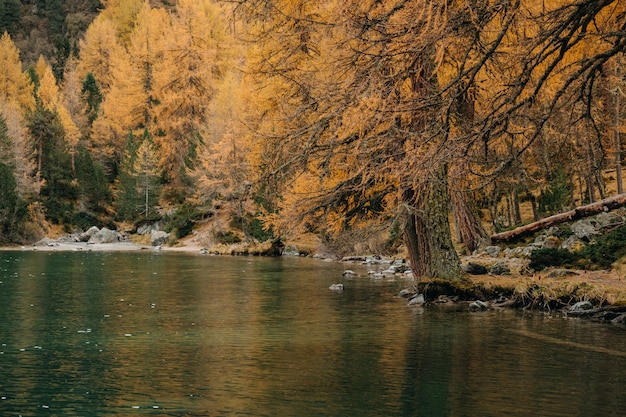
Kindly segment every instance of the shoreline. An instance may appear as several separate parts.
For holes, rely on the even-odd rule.
[[[620,316],[626,312],[626,279],[621,277],[620,271],[614,269],[601,271],[569,271],[567,275],[556,278],[550,277],[548,270],[531,275],[516,274],[506,275],[467,275],[465,279],[458,281],[448,281],[433,279],[423,279],[415,282],[416,291],[425,296],[425,304],[436,305],[440,304],[479,301],[488,303],[487,309],[504,308],[550,312],[563,312],[567,315],[595,320],[602,322],[610,322],[616,312]],[[218,255],[200,245],[181,244],[177,246],[154,246],[130,242],[106,243],[64,242],[53,242],[41,245],[0,246],[0,252],[16,251],[31,252],[164,252],[202,255],[206,254]],[[568,309],[579,302],[588,302],[592,305],[589,311],[572,311]],[[348,265],[356,262],[337,259],[334,261]],[[622,321],[614,322],[622,325],[626,323],[623,316]],[[235,256],[231,254],[219,254],[223,256]],[[605,319],[608,313],[609,320]]]

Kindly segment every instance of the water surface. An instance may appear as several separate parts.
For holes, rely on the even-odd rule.
[[[281,259],[218,257],[164,253],[0,252],[0,416],[15,416],[431,416],[623,416],[626,412],[626,330],[622,327],[513,311],[474,313],[437,308],[409,308],[395,296],[406,282],[370,279],[359,266],[349,266],[363,276],[342,278],[343,265],[309,259],[289,258]],[[346,287],[342,293],[330,291],[328,285],[342,281]]]

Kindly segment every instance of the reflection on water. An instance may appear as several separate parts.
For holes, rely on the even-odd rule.
[[[626,399],[622,392],[626,382],[626,332],[625,328],[510,311],[474,313],[437,308],[411,309],[394,296],[405,283],[365,277],[342,278],[342,265],[307,259],[228,258],[174,254],[0,252],[0,416],[106,416],[129,415],[174,416],[528,416],[620,416],[626,409]],[[328,290],[329,284],[343,281],[346,289],[340,293]]]

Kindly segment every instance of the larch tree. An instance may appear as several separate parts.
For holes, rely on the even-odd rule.
[[[17,191],[21,198],[27,200],[33,197],[35,193],[35,184],[33,175],[35,171],[34,155],[33,148],[33,140],[28,131],[27,127],[27,122],[22,112],[16,103],[10,102],[3,98],[0,98],[0,111],[6,131],[5,135],[7,141],[0,152],[0,160],[10,168],[12,169],[17,187]]]
[[[8,33],[6,31],[0,38],[0,67],[2,70],[0,73],[0,96],[21,106],[23,111],[33,110],[35,102],[33,95],[33,85],[28,74],[22,70],[22,65],[19,55],[19,51]]]
[[[283,211],[274,218],[280,227],[288,219],[297,219],[309,228],[318,224],[338,230],[359,227],[359,221],[400,220],[402,224],[415,275],[453,279],[462,276],[459,259],[452,242],[449,222],[449,166],[464,152],[460,144],[466,137],[456,119],[469,116],[461,111],[482,64],[478,57],[480,48],[491,46],[477,34],[486,23],[503,16],[494,6],[481,12],[479,5],[462,2],[422,1],[324,3],[315,6],[307,2],[268,2],[242,3],[241,8],[253,7],[259,18],[254,29],[260,28],[261,56],[255,72],[279,86],[281,91],[266,108],[279,110],[271,131],[263,131],[274,173],[297,165],[299,169],[290,171],[295,179],[289,192],[283,196]],[[460,63],[449,50],[450,43],[467,25],[473,28],[453,51],[466,61]],[[462,16],[473,16],[476,20],[467,22]]]
[[[64,99],[50,65],[49,65],[41,55],[35,67],[39,82],[37,90],[37,97],[39,101],[39,105],[44,109],[56,115],[60,123],[64,133],[64,141],[68,147],[71,159],[72,171],[74,174],[75,170],[74,159],[79,141],[81,137],[81,133],[71,115],[65,104]],[[41,172],[44,142],[40,141],[38,147],[38,167]]]
[[[114,69],[120,62],[119,57],[123,55],[123,47],[120,43],[117,31],[113,22],[105,17],[105,14],[100,14],[94,20],[87,29],[79,44],[80,48],[80,58],[77,69],[80,79],[85,80],[89,73],[95,79],[103,93],[107,93],[113,81],[114,73]]]
[[[205,0],[198,1],[180,0],[171,16],[171,31],[164,39],[165,43],[163,59],[154,64],[155,88],[158,92],[159,104],[155,109],[155,116],[158,121],[159,134],[154,136],[154,140],[161,154],[160,164],[168,188],[163,192],[171,200],[180,202],[191,194],[190,183],[186,172],[193,168],[204,131],[214,121],[209,121],[209,109],[217,91],[217,85],[225,74],[230,45],[223,26],[221,10],[213,1]]]

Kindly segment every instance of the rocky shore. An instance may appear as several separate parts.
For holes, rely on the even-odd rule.
[[[622,277],[622,262],[615,262],[613,269],[596,271],[549,268],[539,272],[529,269],[529,257],[534,250],[555,247],[568,249],[587,244],[606,230],[625,224],[624,215],[615,213],[604,213],[594,218],[579,221],[570,226],[571,233],[564,234],[561,228],[552,228],[537,234],[532,241],[516,246],[487,246],[472,254],[460,257],[467,277],[458,281],[412,279],[409,263],[402,259],[385,259],[375,256],[351,256],[339,260],[347,264],[361,264],[369,266],[368,279],[404,279],[408,286],[398,296],[404,298],[409,306],[439,305],[466,308],[477,312],[500,308],[530,309],[548,311],[570,317],[583,317],[618,324],[626,324],[626,280]],[[295,245],[283,246],[281,242],[247,245],[218,245],[207,248],[193,238],[170,246],[169,235],[155,227],[148,226],[129,233],[93,227],[86,231],[63,235],[56,238],[45,238],[30,246],[1,248],[7,250],[71,251],[172,251],[201,254],[310,256],[336,261],[333,257],[300,252]],[[349,286],[339,281],[331,290],[342,291]],[[354,278],[356,274],[347,268],[343,278]]]

